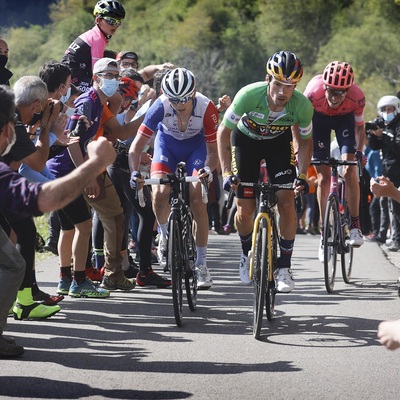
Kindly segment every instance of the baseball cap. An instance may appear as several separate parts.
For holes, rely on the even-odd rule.
[[[117,54],[116,60],[119,61],[122,59],[132,59],[136,61],[137,63],[138,59],[138,55],[134,52],[130,51],[122,51]]]
[[[102,58],[98,60],[97,60],[93,68],[93,73],[96,74],[106,71],[112,71],[119,72],[117,61],[111,58]]]

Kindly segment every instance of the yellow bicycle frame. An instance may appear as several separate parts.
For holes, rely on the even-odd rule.
[[[272,226],[270,216],[268,213],[258,213],[255,219],[253,227],[252,240],[252,247],[250,263],[249,272],[249,278],[252,279],[253,277],[254,258],[255,254],[255,249],[258,231],[259,224],[261,219],[265,218],[267,222],[267,237],[268,259],[268,263],[271,264],[273,261],[273,256],[272,252],[273,252],[271,240],[272,236]],[[270,265],[269,271],[268,281],[273,281],[273,265]]]

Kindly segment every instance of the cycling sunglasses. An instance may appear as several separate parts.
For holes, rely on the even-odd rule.
[[[169,98],[169,100],[172,104],[177,105],[180,103],[183,104],[187,103],[189,100],[193,98],[193,94],[190,94],[190,95],[177,99],[173,99]]]
[[[111,17],[105,17],[101,18],[109,25],[111,26],[115,26],[117,27],[121,26],[122,22],[122,20],[113,18]]]
[[[331,95],[337,97],[342,97],[347,94],[347,90],[335,90],[325,86],[325,90]]]

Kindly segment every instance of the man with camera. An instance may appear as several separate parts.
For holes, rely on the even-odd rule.
[[[382,149],[383,176],[391,180],[396,187],[400,187],[400,118],[398,113],[400,104],[399,97],[388,95],[382,97],[378,102],[377,107],[379,116],[373,121],[366,124],[366,131],[369,136],[369,146],[374,150]],[[393,240],[387,249],[391,251],[396,251],[400,250],[400,203],[390,200],[390,208],[394,216],[392,230],[394,230]]]

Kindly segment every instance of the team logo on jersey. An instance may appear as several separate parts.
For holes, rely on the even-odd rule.
[[[292,170],[290,169],[286,169],[288,170],[280,171],[276,174],[275,173],[275,178],[286,175],[290,175],[292,174]]]
[[[260,113],[254,112],[250,112],[249,115],[260,119],[264,119],[265,115]]]
[[[193,164],[193,165],[197,167],[198,166],[202,165],[203,163],[203,161],[199,159],[196,159]]]

